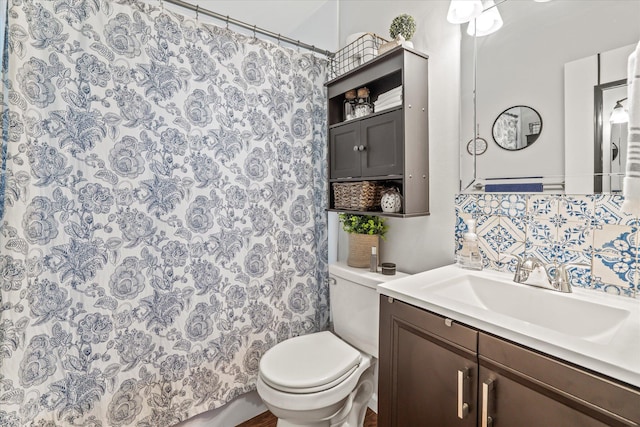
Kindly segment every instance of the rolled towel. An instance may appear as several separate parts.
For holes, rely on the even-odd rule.
[[[542,183],[510,183],[506,184],[485,184],[485,192],[495,192],[514,193],[518,192],[533,193],[542,192],[544,191],[544,187]]]
[[[624,201],[622,207],[623,211],[640,217],[640,41],[634,52],[629,56],[628,63],[628,109],[629,115],[628,130],[628,151],[626,167],[626,172],[623,184],[623,191]]]

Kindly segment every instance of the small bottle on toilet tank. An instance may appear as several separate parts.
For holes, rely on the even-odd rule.
[[[370,271],[373,272],[377,272],[378,262],[377,249],[376,245],[371,247],[370,266]]]

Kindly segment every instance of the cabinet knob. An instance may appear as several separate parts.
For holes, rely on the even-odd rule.
[[[356,152],[358,151],[358,146],[356,145],[353,146],[353,151]]]
[[[358,148],[359,151],[363,151],[367,148],[363,145],[360,145]]]

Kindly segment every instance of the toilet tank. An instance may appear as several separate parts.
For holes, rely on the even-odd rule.
[[[329,286],[330,294],[330,307],[334,330],[339,337],[353,346],[366,353],[378,358],[378,337],[379,305],[377,287],[380,283],[407,276],[401,272],[391,276],[383,275],[379,273],[371,272],[367,269],[349,267],[344,263],[334,263],[329,265],[330,282]]]

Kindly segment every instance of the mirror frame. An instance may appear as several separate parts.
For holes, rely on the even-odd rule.
[[[525,149],[529,147],[538,140],[543,129],[543,120],[540,114],[537,110],[532,107],[525,105],[515,105],[505,109],[497,116],[492,125],[491,130],[492,138],[496,144],[502,149],[508,151],[519,151]],[[495,134],[494,130],[497,122],[501,116],[514,108],[527,108],[531,110],[538,116],[540,124],[540,128],[536,138],[533,142],[527,144],[519,148],[506,148],[496,141]]]

